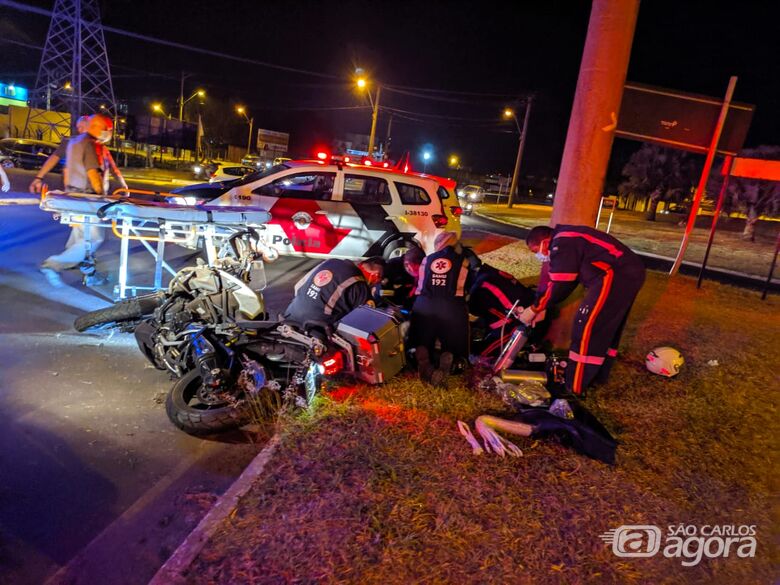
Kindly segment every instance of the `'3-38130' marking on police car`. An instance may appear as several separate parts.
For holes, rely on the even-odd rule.
[[[426,211],[416,210],[411,210],[407,209],[406,211],[405,209],[405,215],[418,216],[427,216],[430,214]]]

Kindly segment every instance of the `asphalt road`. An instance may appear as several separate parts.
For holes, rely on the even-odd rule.
[[[77,334],[72,328],[73,319],[81,313],[108,305],[112,284],[95,291],[81,286],[78,273],[65,274],[63,288],[52,288],[36,268],[42,259],[62,248],[69,230],[31,204],[3,204],[30,196],[23,192],[0,194],[0,468],[0,583],[145,584],[262,446],[264,438],[249,431],[206,442],[178,431],[165,416],[163,399],[172,382],[166,374],[148,366],[130,334]],[[266,300],[271,311],[282,310],[291,297],[293,284],[315,261],[285,258],[267,267]],[[505,234],[517,232],[477,218],[464,219],[464,239],[482,253],[511,241]],[[131,256],[131,274],[139,280],[151,280],[152,258],[136,245]],[[110,272],[118,257],[118,241],[110,237],[98,253],[102,269]],[[172,247],[166,258],[175,267],[192,262],[192,251]],[[33,173],[11,170],[14,189],[25,190]]]

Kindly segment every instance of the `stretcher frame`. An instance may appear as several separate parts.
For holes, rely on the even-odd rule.
[[[120,251],[117,282],[113,292],[115,300],[120,300],[137,295],[139,291],[155,291],[163,288],[163,270],[173,276],[177,272],[165,260],[165,244],[174,244],[193,249],[198,249],[198,242],[202,241],[208,264],[212,266],[218,257],[218,249],[226,239],[245,226],[239,225],[232,226],[220,224],[218,218],[208,222],[158,218],[139,218],[124,214],[120,218],[99,217],[96,213],[60,210],[52,213],[64,225],[84,225],[84,243],[87,259],[92,256],[91,228],[109,229],[120,241]],[[151,285],[130,283],[128,266],[131,241],[139,241],[155,261],[153,281]],[[143,205],[143,200],[129,197],[130,193],[143,195],[164,196],[169,194],[156,192],[128,189],[118,189],[111,196],[102,198],[107,202],[128,203],[139,202]],[[42,205],[48,194],[42,193]]]

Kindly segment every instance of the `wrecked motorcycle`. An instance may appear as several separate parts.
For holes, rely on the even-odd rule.
[[[213,267],[199,260],[196,266],[185,267],[176,274],[165,291],[133,298],[79,317],[74,325],[78,331],[107,326],[134,332],[141,351],[156,368],[168,371],[177,379],[166,398],[166,413],[176,426],[191,434],[209,434],[243,426],[270,403],[284,402],[304,406],[309,405],[320,388],[324,377],[331,377],[343,372],[370,383],[380,383],[403,367],[404,360],[399,321],[393,314],[362,306],[348,315],[336,331],[321,323],[305,323],[301,329],[268,318],[262,292],[265,285],[263,261],[273,260],[274,252],[265,247],[254,230],[244,230],[228,239],[228,253],[222,253]]]

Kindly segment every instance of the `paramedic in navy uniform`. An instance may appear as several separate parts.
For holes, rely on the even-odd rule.
[[[606,233],[586,226],[572,225],[558,225],[554,229],[547,226],[538,226],[532,229],[526,239],[526,245],[544,262],[549,262],[548,283],[541,283],[535,303],[520,315],[520,320],[528,326],[539,319],[546,308],[563,300],[571,294],[580,282],[586,289],[586,294],[580,305],[573,324],[568,366],[566,370],[566,390],[580,397],[591,382],[602,383],[606,381],[617,353],[618,344],[631,307],[645,280],[645,268],[640,258],[620,241]]]
[[[432,355],[437,340],[441,342],[442,359],[448,353],[452,353],[451,359],[464,361],[468,359],[469,351],[469,321],[466,300],[469,272],[468,258],[463,253],[456,234],[452,232],[444,232],[436,237],[434,246],[435,251],[424,258],[421,265],[416,292],[417,297],[412,308],[410,328],[410,347],[423,347],[427,349],[427,355]]]
[[[284,320],[302,328],[308,320],[334,326],[347,314],[357,307],[372,302],[371,288],[382,279],[384,261],[380,258],[369,258],[358,263],[341,259],[329,259],[319,264],[301,279],[294,287],[295,295],[283,315]]]

